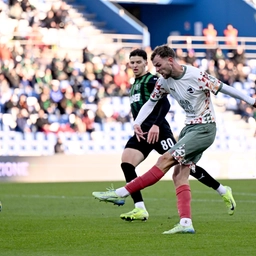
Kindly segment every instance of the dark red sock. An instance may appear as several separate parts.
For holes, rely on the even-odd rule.
[[[144,188],[150,186],[154,184],[158,181],[163,177],[165,173],[161,171],[158,167],[154,166],[151,169],[141,176],[138,177],[133,180],[124,187],[128,190],[128,192],[131,194]]]
[[[178,211],[180,218],[190,218],[191,220],[191,193],[190,186],[188,185],[181,185],[176,189],[177,205]]]

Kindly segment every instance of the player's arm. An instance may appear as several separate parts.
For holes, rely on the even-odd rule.
[[[240,92],[240,91],[232,87],[225,84],[223,84],[220,90],[220,92],[221,92],[230,96],[234,98],[236,98],[242,100],[251,105],[255,107],[256,107],[256,99],[253,98]]]
[[[170,107],[170,104],[168,99],[166,98],[168,97],[163,97],[165,98],[160,99],[157,104],[160,105],[158,115],[154,123],[148,133],[147,140],[147,141],[150,145],[151,143],[153,144],[159,140],[159,135],[160,131],[159,128],[163,121],[164,121],[165,117],[169,111]]]
[[[138,115],[134,121],[133,125],[138,141],[140,141],[140,137],[142,139],[145,139],[143,131],[142,131],[140,126],[142,123],[149,115],[153,110],[158,101],[163,98],[168,94],[165,89],[163,85],[163,81],[161,77],[157,80],[154,89],[150,96],[150,98],[143,106],[140,110]]]
[[[166,116],[169,111],[170,107],[171,106],[169,101],[166,95],[164,98],[163,96],[163,98],[159,100],[157,104],[161,105],[158,115],[154,123],[155,125],[160,126],[164,120]]]
[[[144,139],[145,140],[144,134],[145,134],[142,130],[140,126],[143,122],[149,115],[153,110],[155,106],[157,103],[157,101],[152,101],[150,98],[143,106],[140,110],[138,115],[134,121],[133,124],[134,130],[136,134],[138,141],[140,141],[140,139]]]
[[[218,92],[221,92],[234,98],[236,98],[242,100],[251,105],[254,107],[256,107],[256,99],[253,98],[242,93],[238,90],[232,87],[225,84],[216,78],[212,76],[205,72],[200,74],[202,76],[198,79],[199,85],[202,89],[206,89],[209,90],[216,95],[217,95]]]

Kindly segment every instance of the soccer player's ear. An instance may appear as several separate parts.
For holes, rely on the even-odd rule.
[[[172,57],[168,57],[168,61],[172,66],[173,62],[173,58]]]

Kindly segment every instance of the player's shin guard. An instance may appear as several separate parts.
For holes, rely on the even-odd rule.
[[[161,171],[158,167],[154,166],[150,169],[150,170],[141,176],[138,177],[126,185],[125,187],[130,194],[145,188],[154,184],[158,181],[163,177],[165,173]]]
[[[122,169],[127,183],[128,183],[137,177],[136,170],[135,172],[135,168],[132,164],[128,163],[122,163],[121,166]],[[140,191],[138,191],[133,193],[132,192],[131,196],[133,199],[134,203],[141,202],[143,201],[142,195]]]
[[[205,185],[214,189],[215,191],[220,185],[220,183],[211,176],[201,167],[200,166],[196,166],[195,172],[191,171],[190,170],[190,175],[197,179],[200,182]]]
[[[188,218],[191,219],[191,193],[190,186],[188,185],[182,185],[177,188],[176,188],[177,206],[180,219],[184,218]]]

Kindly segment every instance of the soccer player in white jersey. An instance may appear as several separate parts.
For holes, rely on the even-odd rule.
[[[143,106],[134,122],[134,129],[138,139],[145,139],[145,135],[140,126],[151,112],[158,101],[169,93],[180,105],[184,110],[186,114],[185,126],[180,133],[178,142],[167,152],[158,158],[157,163],[147,172],[141,176],[136,178],[125,186],[112,191],[102,192],[94,192],[93,195],[101,200],[108,201],[115,199],[122,200],[129,195],[148,186],[152,185],[158,181],[174,166],[173,179],[175,185],[178,211],[180,218],[180,222],[171,229],[162,234],[195,233],[191,216],[191,194],[188,177],[189,178],[190,169],[194,169],[195,165],[199,160],[204,152],[214,141],[216,133],[216,126],[214,109],[210,97],[210,93],[216,94],[220,92],[235,98],[242,100],[256,108],[256,100],[225,84],[215,78],[193,66],[181,65],[176,61],[174,50],[166,45],[162,45],[155,48],[151,56],[151,60],[157,71],[161,76],[158,80],[149,100]],[[147,140],[152,139],[148,135]]]

